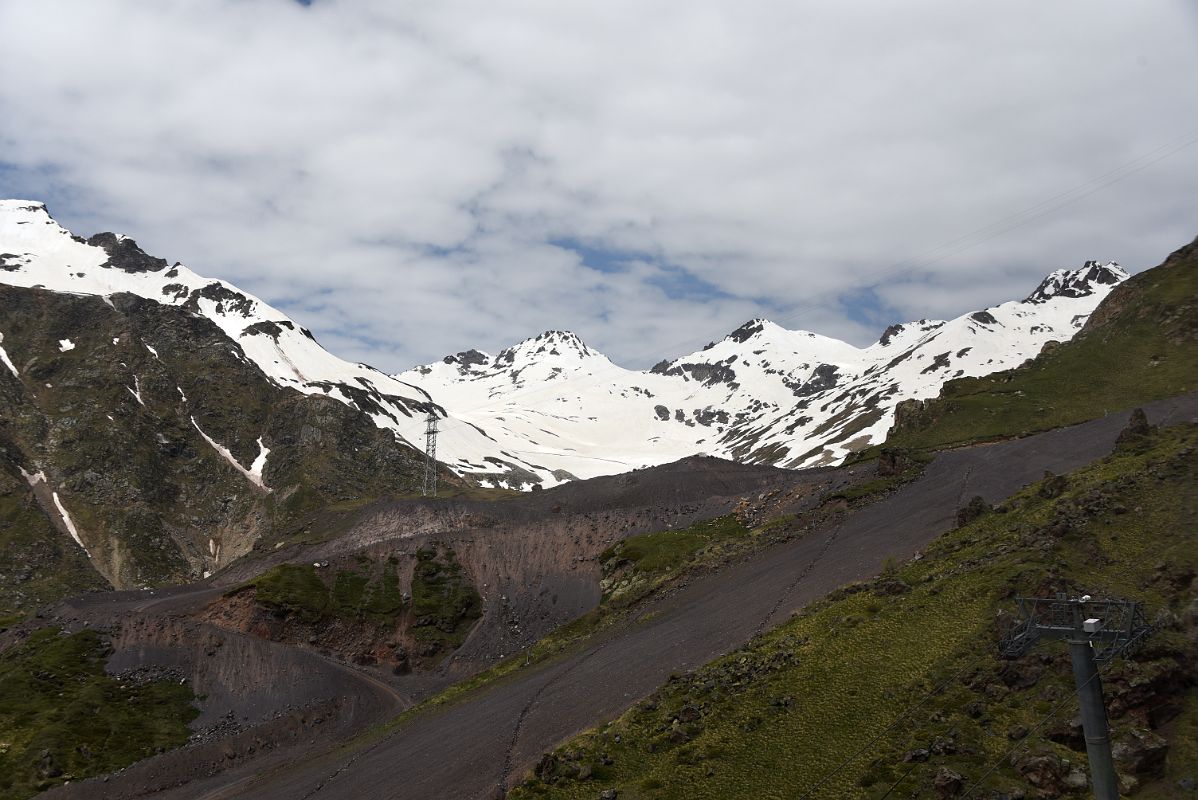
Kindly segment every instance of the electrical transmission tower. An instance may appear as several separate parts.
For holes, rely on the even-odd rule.
[[[423,496],[436,496],[437,490],[437,479],[436,442],[438,431],[438,417],[430,407],[426,420],[425,466],[422,492]]]
[[[1042,639],[1066,641],[1069,645],[1091,774],[1095,800],[1118,800],[1118,786],[1112,758],[1108,722],[1097,663],[1108,661],[1126,652],[1152,632],[1139,602],[1123,600],[1092,600],[1089,595],[1071,599],[1059,594],[1056,598],[1017,598],[1021,620],[1000,644],[1005,657],[1017,657],[1026,653]]]

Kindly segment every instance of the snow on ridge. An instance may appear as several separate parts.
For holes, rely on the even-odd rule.
[[[309,332],[272,306],[224,281],[206,278],[179,264],[156,270],[126,270],[111,266],[108,251],[77,239],[51,218],[42,202],[0,199],[0,251],[19,255],[16,269],[0,271],[0,283],[26,287],[39,286],[52,291],[99,296],[112,307],[111,296],[127,292],[165,305],[182,306],[213,321],[235,345],[231,349],[235,357],[256,365],[274,385],[295,389],[305,394],[330,396],[369,415],[373,423],[406,443],[423,440],[423,409],[432,400],[420,389],[366,365],[350,363],[324,350]],[[490,446],[484,435],[472,430],[459,437],[469,458],[482,462]],[[371,398],[367,408],[361,408],[353,396],[364,391]],[[139,387],[129,391],[141,402]],[[339,390],[338,386],[352,387],[353,393]]]
[[[884,440],[900,400],[934,398],[947,380],[1009,369],[1038,354],[1047,342],[1071,339],[1108,291],[1126,275],[1112,270],[1094,276],[1090,266],[1062,272],[1061,283],[1073,287],[1035,303],[1012,301],[946,321],[926,320],[892,326],[877,343],[863,348],[807,331],[791,331],[765,319],[755,319],[701,350],[659,364],[647,372],[633,372],[606,361],[600,368],[546,375],[557,363],[553,357],[513,363],[478,351],[466,351],[397,375],[399,379],[424,388],[449,411],[443,431],[468,423],[479,426],[494,441],[497,454],[528,453],[540,476],[556,468],[579,478],[668,462],[697,453],[794,468],[837,463],[858,449]],[[546,333],[500,353],[543,349]],[[485,472],[485,466],[471,461],[459,470]],[[454,454],[452,445],[441,445],[439,451]],[[527,373],[539,376],[537,381],[522,380]]]

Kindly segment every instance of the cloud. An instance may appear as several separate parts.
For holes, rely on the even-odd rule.
[[[493,350],[548,328],[571,328],[619,362],[635,367],[693,350],[756,315],[865,344],[886,320],[950,315],[1026,294],[1046,272],[1096,257],[1146,269],[1195,234],[1192,179],[1198,165],[1198,118],[1191,77],[1198,72],[1198,17],[1185,2],[1152,4],[1132,16],[1117,2],[1005,3],[756,3],[745,9],[714,2],[568,4],[541,2],[399,4],[343,0],[182,3],[0,2],[0,29],[7,31],[0,87],[0,194],[41,198],[75,232],[124,230],[152,252],[240,285],[289,312],[338,354],[396,371],[470,346]]]

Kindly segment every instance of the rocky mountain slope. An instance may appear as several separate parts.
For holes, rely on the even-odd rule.
[[[192,796],[201,791],[260,798],[398,791],[420,796],[492,796],[536,766],[513,796],[716,796],[803,793],[867,738],[881,736],[877,750],[836,774],[826,790],[845,797],[939,792],[941,775],[996,795],[1067,789],[1082,775],[1064,662],[1039,655],[1009,668],[993,660],[994,622],[1015,593],[1063,591],[1137,596],[1163,612],[1151,647],[1109,681],[1125,776],[1161,798],[1194,774],[1195,695],[1194,396],[1147,405],[1147,416],[1120,434],[1125,414],[1046,434],[940,453],[911,480],[893,473],[904,461],[917,474],[928,460],[893,451],[875,464],[794,472],[704,459],[586,481],[499,502],[424,500],[372,503],[344,531],[241,558],[200,587],[77,597],[0,633],[0,654],[33,675],[45,668],[9,645],[46,622],[112,636],[111,670],[188,682],[202,711],[194,744],[88,782],[115,762],[93,758],[87,740],[44,742],[27,722],[0,774],[20,770],[39,788],[70,779],[54,796]],[[83,296],[12,287],[0,302],[3,459],[2,521],[38,519],[63,552],[62,569],[90,570],[100,558],[81,504],[117,491],[128,508],[165,521],[170,547],[196,541],[221,510],[191,480],[220,482],[215,497],[251,492],[264,528],[349,497],[369,473],[338,479],[369,441],[410,461],[388,467],[412,479],[415,454],[345,400],[276,383],[210,318],[129,294]],[[1103,398],[1129,389],[1176,395],[1192,387],[1193,298],[1190,249],[1108,294],[1081,337],[1045,351],[1029,365],[981,379],[979,397],[1038,391],[1029,406],[923,404],[934,432],[940,419],[1000,417],[1007,435],[1041,426],[1043,407],[1085,414],[1089,381]],[[342,742],[458,676],[501,657],[489,691],[443,695],[438,713],[404,715],[357,745]],[[1107,294],[1101,266],[1052,276],[1028,305]],[[440,588],[459,579],[468,608],[439,625],[442,609],[423,606],[417,576]],[[147,476],[158,473],[202,512],[195,531],[182,530]],[[326,413],[313,449],[297,448],[289,422],[312,403]],[[952,686],[900,729],[885,728],[910,702],[953,674]],[[169,423],[189,432],[174,456],[140,466]],[[718,346],[641,375],[691,379]],[[522,652],[541,635],[588,607],[630,603],[610,618],[591,614]],[[536,356],[603,358],[563,335]],[[107,462],[90,458],[104,420],[119,424]],[[451,637],[430,657],[416,650],[416,629]],[[544,757],[542,752],[585,728],[620,716],[615,723]],[[171,388],[182,405],[212,393],[209,406],[166,411]],[[79,477],[70,449],[102,479],[97,488]],[[367,492],[403,492],[403,485],[364,484]],[[1048,711],[1062,711],[1060,728],[1040,725]],[[1134,755],[1145,741],[1164,761]]]
[[[201,578],[245,553],[262,537],[311,512],[361,497],[408,493],[418,489],[423,457],[340,401],[273,385],[208,319],[124,293],[105,298],[0,286],[5,355],[13,368],[0,370],[0,508],[10,522],[1,535],[0,591],[17,603],[57,594],[60,583],[78,590],[95,582],[82,578],[92,569],[113,587],[124,588]],[[79,574],[70,577],[62,570],[68,563]]]
[[[126,588],[196,579],[231,562],[267,535],[297,523],[311,512],[366,497],[417,491],[423,456],[346,400],[355,390],[363,407],[376,402],[375,414],[423,415],[430,404],[418,391],[377,404],[380,393],[362,381],[326,391],[296,376],[333,364],[347,381],[370,371],[332,358],[291,322],[230,287],[145,255],[130,239],[103,233],[84,243],[54,223],[39,204],[0,202],[0,521],[0,608],[26,608],[48,598],[90,587]]]

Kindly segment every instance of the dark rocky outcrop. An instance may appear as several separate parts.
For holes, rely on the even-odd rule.
[[[167,268],[169,263],[164,259],[151,256],[144,252],[133,239],[119,236],[113,233],[106,232],[96,234],[87,239],[87,244],[100,247],[108,254],[109,259],[103,266],[119,269],[127,273],[157,272]]]

